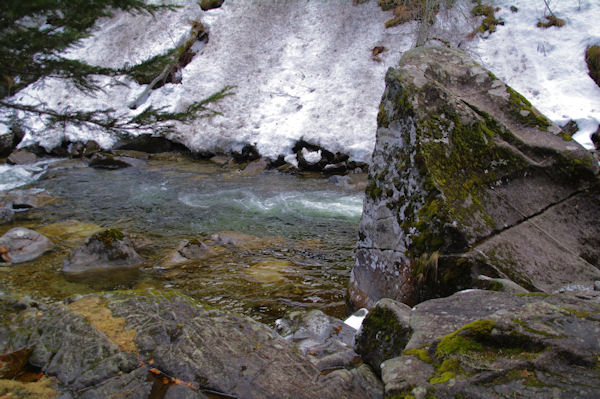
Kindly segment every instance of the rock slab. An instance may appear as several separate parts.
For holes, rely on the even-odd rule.
[[[290,343],[266,326],[243,316],[228,314],[204,307],[190,298],[171,290],[151,291],[121,291],[78,298],[68,303],[40,304],[22,309],[6,310],[6,298],[0,297],[0,353],[11,353],[23,348],[31,348],[29,363],[40,368],[44,374],[56,377],[59,392],[66,397],[102,398],[109,397],[149,397],[150,393],[160,389],[168,397],[204,397],[269,398],[369,398],[362,387],[371,378],[360,367],[354,370],[340,370],[324,375]]]

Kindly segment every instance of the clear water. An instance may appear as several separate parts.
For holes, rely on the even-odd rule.
[[[12,287],[33,291],[33,295],[58,298],[75,293],[127,288],[173,287],[215,307],[247,314],[269,323],[291,310],[317,308],[339,317],[346,315],[345,292],[353,259],[357,228],[362,210],[363,194],[339,188],[320,178],[303,178],[275,172],[246,176],[235,170],[225,170],[209,162],[195,161],[182,157],[159,159],[138,161],[134,167],[111,171],[94,169],[71,163],[57,164],[41,179],[33,185],[64,199],[60,203],[43,209],[26,212],[15,224],[53,231],[52,226],[71,220],[107,227],[116,227],[148,238],[152,244],[140,252],[148,261],[141,269],[73,276],[65,275],[59,270],[63,259],[77,240],[66,240],[65,235],[50,237],[60,245],[57,250],[38,261],[6,269],[4,274]],[[215,256],[174,266],[164,261],[181,240],[197,238],[216,248]],[[222,230],[251,235],[244,244],[235,246],[211,240],[211,235]]]

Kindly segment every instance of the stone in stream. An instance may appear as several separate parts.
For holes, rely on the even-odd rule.
[[[135,267],[140,265],[144,262],[143,258],[136,252],[133,241],[121,231],[117,229],[106,229],[93,234],[83,244],[79,246],[64,260],[62,269],[64,272],[75,273],[96,270],[102,270],[129,267]]]
[[[8,156],[7,161],[9,164],[18,165],[31,164],[36,162],[39,160],[36,154],[25,149],[18,149],[13,152]]]
[[[54,244],[45,236],[35,231],[26,228],[16,227],[11,229],[0,238],[0,245],[2,248],[2,256],[3,260],[10,264],[16,264],[30,261],[35,259],[54,248]]]
[[[173,252],[166,258],[165,263],[167,265],[174,265],[192,260],[204,259],[215,255],[215,252],[206,244],[196,239],[188,240],[187,239],[181,241]]]
[[[511,280],[528,290],[552,292],[568,284],[590,285],[600,278],[600,193],[598,187],[598,165],[591,153],[566,136],[523,97],[460,51],[446,48],[429,47],[411,50],[404,54],[398,69],[388,69],[386,87],[380,106],[376,142],[360,227],[356,262],[352,272],[349,290],[350,300],[356,307],[371,307],[381,298],[389,297],[412,305],[428,298],[449,295],[461,289],[475,286],[478,276]]]
[[[350,370],[340,370],[324,375],[295,347],[266,326],[246,317],[204,307],[192,299],[171,290],[139,291],[118,291],[81,297],[67,303],[41,304],[21,310],[5,306],[6,298],[0,297],[0,353],[12,353],[19,348],[32,348],[28,363],[56,378],[58,392],[65,397],[103,398],[120,396],[148,398],[151,392],[162,392],[168,397],[201,397],[206,393],[242,398],[367,398],[371,380],[364,367]]]
[[[370,347],[358,347],[359,353],[365,358],[373,360],[373,351],[381,347],[393,347],[397,355],[386,358],[379,364],[386,397],[407,397],[466,398],[524,397],[533,398],[593,398],[600,389],[600,370],[597,365],[600,354],[600,292],[589,291],[552,295],[535,293],[518,295],[480,290],[461,291],[447,298],[428,300],[405,312],[402,323],[398,323],[397,315],[393,312],[377,315],[372,312],[365,319],[362,327],[363,333],[373,338]]]

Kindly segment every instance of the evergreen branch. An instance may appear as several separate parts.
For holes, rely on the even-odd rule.
[[[191,104],[182,112],[164,112],[164,107],[160,108],[149,107],[136,116],[132,117],[122,114],[117,114],[116,110],[111,108],[89,111],[72,110],[68,108],[61,111],[54,110],[41,105],[29,105],[12,102],[0,101],[0,107],[37,115],[45,118],[46,128],[53,128],[69,124],[75,126],[88,126],[121,136],[133,133],[143,133],[164,134],[173,132],[175,128],[174,122],[189,123],[196,119],[214,116],[221,113],[205,106],[208,104],[213,103],[235,93],[231,92],[232,86],[227,86],[203,100]]]

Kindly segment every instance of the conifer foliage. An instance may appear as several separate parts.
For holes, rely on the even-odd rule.
[[[206,106],[230,94],[229,86],[203,100],[192,104],[182,112],[170,112],[149,107],[134,117],[126,116],[111,108],[85,112],[69,109],[51,109],[42,103],[35,105],[18,103],[11,97],[26,86],[46,77],[68,79],[79,89],[91,95],[100,88],[94,76],[114,76],[132,73],[134,66],[127,69],[115,69],[96,66],[62,56],[64,51],[89,35],[92,27],[98,18],[110,16],[116,9],[134,13],[154,13],[166,10],[174,10],[177,6],[169,4],[150,4],[143,0],[8,0],[0,2],[0,121],[7,123],[18,112],[22,115],[35,115],[42,116],[48,128],[61,124],[86,125],[120,135],[136,132],[164,133],[173,129],[172,121],[188,122],[196,118],[218,114]]]

